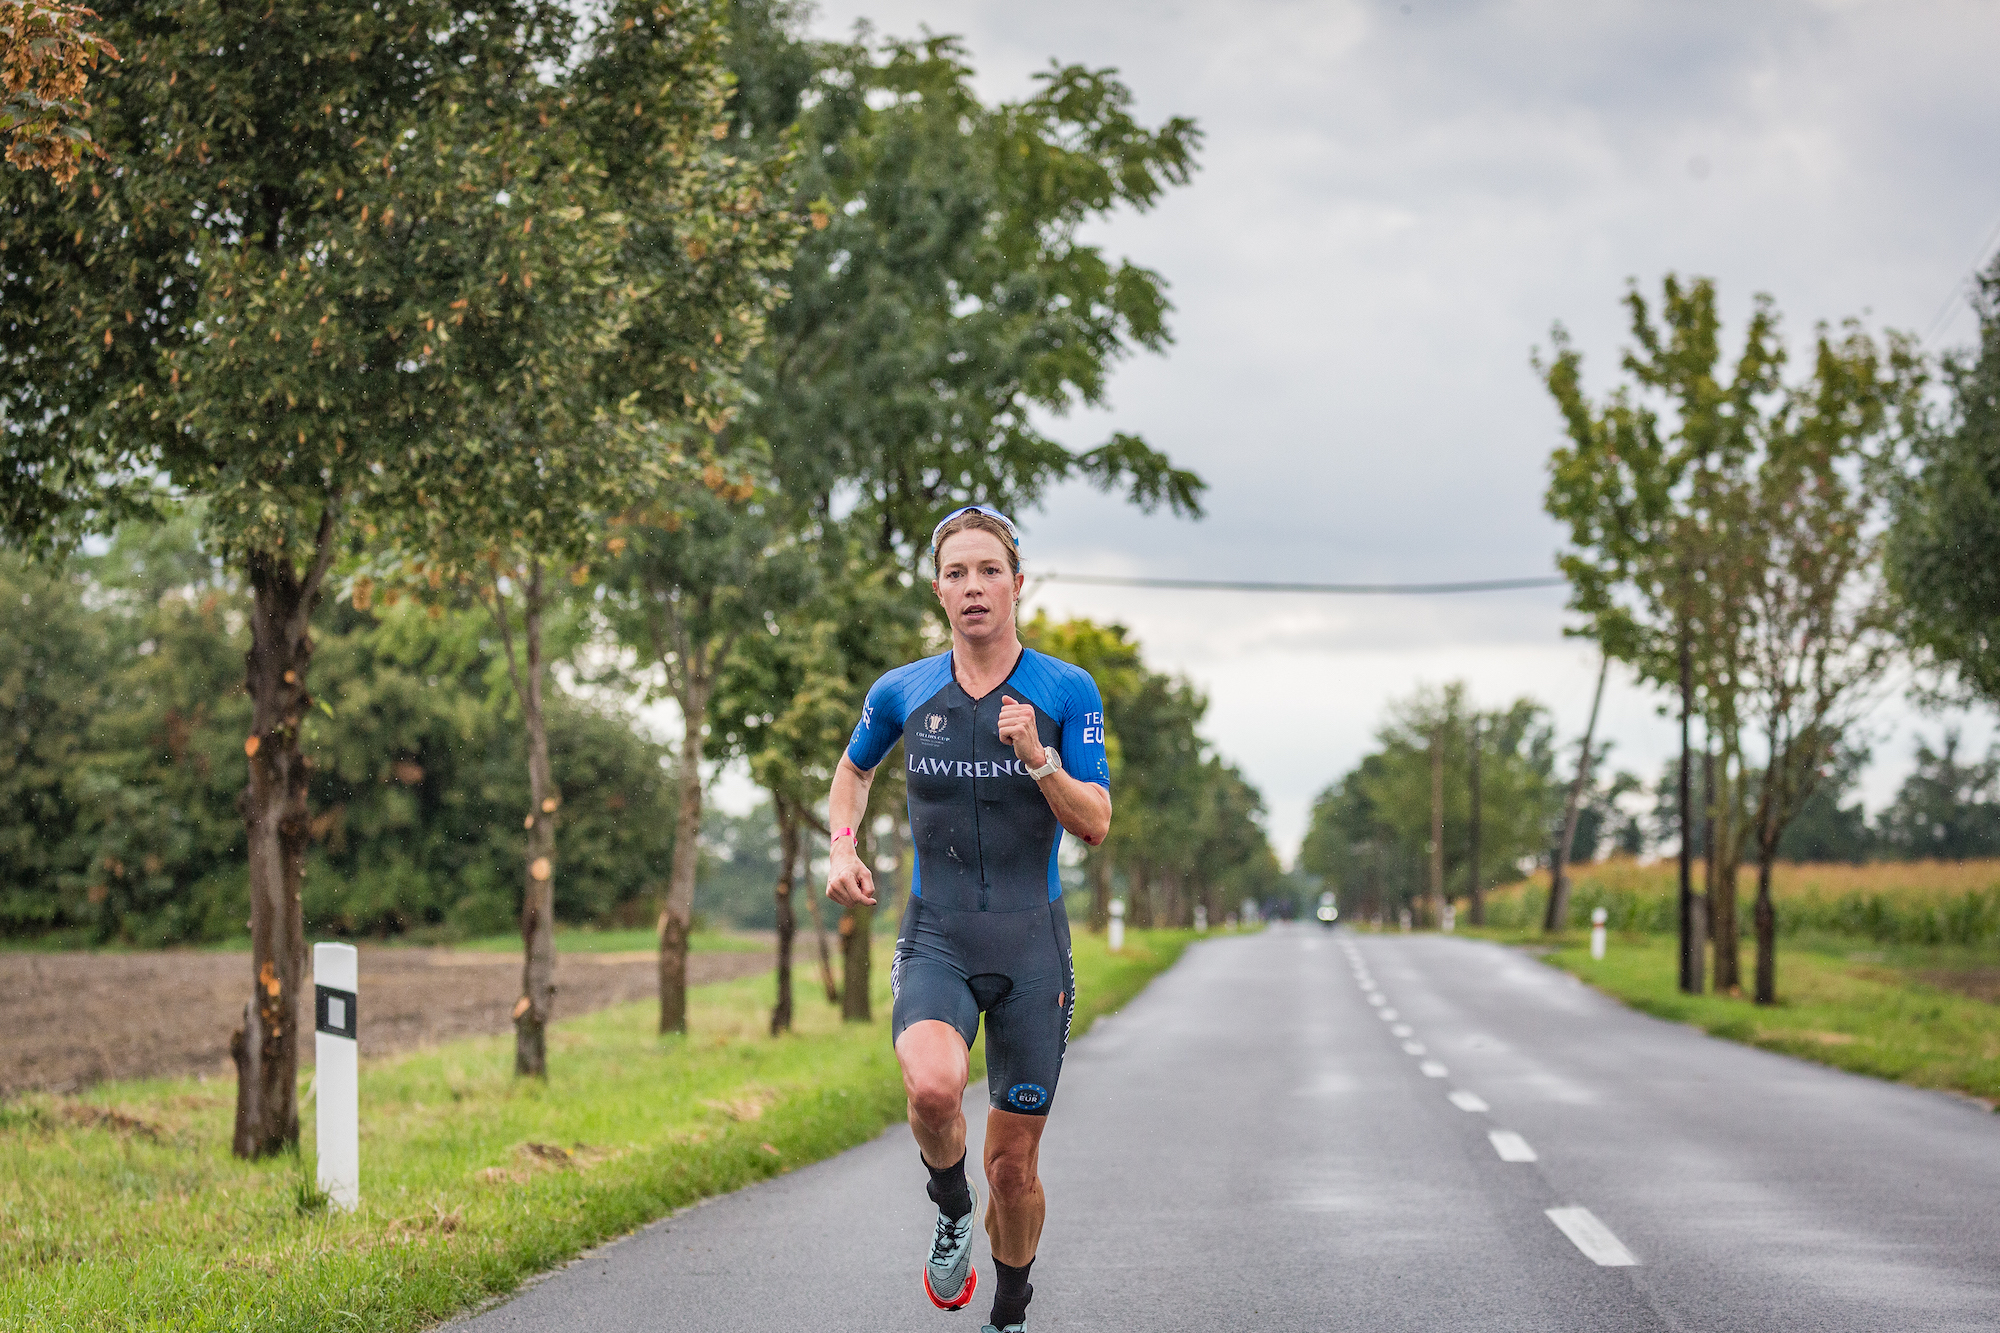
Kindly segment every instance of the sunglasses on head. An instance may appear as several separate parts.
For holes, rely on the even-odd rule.
[[[934,528],[930,549],[934,558],[936,553],[938,537],[945,526],[958,517],[968,513],[978,513],[995,519],[1003,525],[1018,548],[1020,540],[1018,532],[1011,520],[995,508],[984,504],[973,504],[961,507],[944,516]]]

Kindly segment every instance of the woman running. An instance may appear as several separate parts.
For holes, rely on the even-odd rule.
[[[1088,672],[1023,647],[1014,616],[1023,584],[1016,529],[998,510],[975,504],[955,511],[937,525],[931,543],[935,592],[951,625],[951,650],[886,673],[869,691],[859,724],[837,767],[828,802],[832,844],[827,895],[842,906],[876,903],[872,876],[857,854],[854,830],[863,820],[874,770],[900,740],[904,746],[915,869],[891,970],[894,1042],[938,1220],[923,1276],[926,1293],[938,1309],[960,1310],[978,1287],[971,1242],[974,1196],[965,1171],[966,1124],[961,1110],[972,1042],[985,1015],[990,1108],[983,1163],[992,1198],[984,1221],[997,1276],[988,1333],[1023,1333],[1045,1203],[1038,1175],[1038,1144],[1056,1089],[1074,1004],[1074,978],[1057,858],[1064,829],[1097,846],[1108,833],[1111,811],[1101,698]]]

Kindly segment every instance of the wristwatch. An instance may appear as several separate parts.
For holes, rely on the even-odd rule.
[[[1062,766],[1059,752],[1054,747],[1047,747],[1045,751],[1045,764],[1038,768],[1029,768],[1025,770],[1028,776],[1037,781],[1061,770]]]

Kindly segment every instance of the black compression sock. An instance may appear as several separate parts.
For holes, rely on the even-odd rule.
[[[989,1322],[996,1329],[1005,1329],[1010,1325],[1024,1323],[1027,1306],[1033,1297],[1033,1289],[1028,1279],[1034,1260],[1030,1258],[1027,1264],[1017,1267],[995,1260],[996,1280],[996,1291]]]
[[[927,1190],[928,1195],[944,1215],[956,1222],[971,1212],[973,1203],[965,1172],[965,1155],[961,1154],[960,1159],[950,1167],[942,1168],[932,1167],[926,1160],[925,1165],[931,1177]]]

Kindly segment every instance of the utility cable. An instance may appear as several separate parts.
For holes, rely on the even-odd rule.
[[[1559,586],[1568,582],[1560,576],[1432,583],[1344,584],[1130,577],[1079,575],[1046,572],[1033,576],[1038,580],[1102,586],[1213,591],[1237,591],[1355,595],[1428,595],[1498,591]]]
[[[1967,282],[1963,278],[1956,282],[1928,327],[1922,346],[1928,349],[1947,328],[1966,292]],[[2000,243],[2000,221],[1995,226],[1975,255],[1969,273],[1970,280],[1976,281],[1996,243]]]

